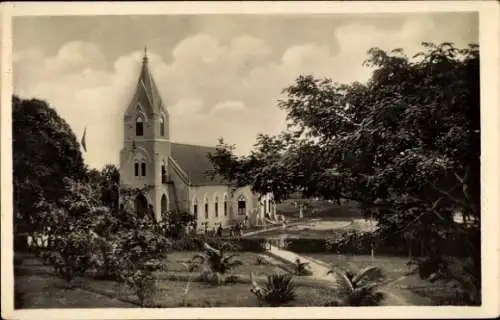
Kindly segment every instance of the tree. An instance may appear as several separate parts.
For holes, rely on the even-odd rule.
[[[250,156],[234,157],[232,146],[221,141],[215,153],[210,156],[217,172],[238,185],[251,184],[255,192],[273,192],[277,199],[284,199],[294,190],[301,187],[305,196],[320,196],[330,199],[355,200],[362,204],[365,213],[377,219],[381,241],[404,241],[403,233],[412,228],[423,249],[416,264],[425,271],[421,276],[460,281],[474,293],[470,303],[480,303],[480,160],[479,47],[474,44],[460,50],[450,43],[435,44],[423,43],[421,52],[409,59],[400,48],[387,53],[377,48],[371,48],[365,65],[373,69],[371,79],[366,83],[339,84],[329,79],[316,79],[311,76],[300,76],[294,84],[284,90],[286,98],[279,101],[279,106],[287,112],[288,129],[276,136],[260,136]],[[470,223],[458,225],[452,217],[460,211]],[[460,261],[459,256],[470,258],[470,263],[459,268],[461,272],[452,272]],[[463,242],[460,254],[453,244],[458,239]],[[457,278],[460,273],[467,275],[467,280]]]
[[[94,169],[89,170],[87,174],[89,180],[99,186],[101,194],[101,199],[105,205],[115,211],[119,209],[120,183],[120,175],[119,170],[114,164],[108,164],[103,167],[101,171]]]
[[[92,184],[73,180],[65,178],[66,196],[59,201],[59,205],[48,205],[44,212],[43,226],[50,230],[50,236],[53,240],[51,251],[44,254],[44,259],[71,285],[75,278],[83,275],[89,269],[95,266],[98,259],[99,239],[108,235],[106,231],[110,225],[110,210],[101,204],[99,191]]]
[[[15,223],[16,227],[28,227],[27,231],[40,231],[37,222],[40,205],[45,206],[58,203],[58,200],[64,197],[66,193],[64,178],[83,179],[85,175],[85,168],[77,139],[69,126],[46,101],[35,99],[24,100],[13,95],[12,102],[13,142],[13,175]]]

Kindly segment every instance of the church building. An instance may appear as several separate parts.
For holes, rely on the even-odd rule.
[[[208,173],[215,171],[207,155],[216,151],[216,147],[185,144],[172,142],[170,138],[170,119],[167,106],[163,102],[148,65],[148,58],[145,52],[135,92],[124,114],[124,140],[120,155],[120,178],[122,187],[140,188],[144,190],[134,201],[138,213],[149,210],[158,222],[171,211],[186,211],[196,216],[197,230],[213,229],[220,225],[227,227],[247,220],[250,226],[265,224],[264,218],[267,214],[274,220],[276,216],[276,207],[271,194],[267,194],[260,197],[252,192],[249,185],[232,192],[222,177],[217,175],[212,179]]]

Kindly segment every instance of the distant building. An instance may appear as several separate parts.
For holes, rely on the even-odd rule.
[[[241,188],[232,193],[222,177],[218,176],[211,179],[207,173],[215,171],[207,155],[216,151],[215,147],[203,146],[175,143],[170,140],[170,121],[168,109],[164,104],[149,69],[147,55],[145,54],[135,92],[124,114],[124,141],[120,156],[120,172],[121,186],[145,188],[144,192],[135,198],[135,206],[138,214],[150,213],[158,222],[169,212],[176,210],[188,211],[196,217],[198,230],[214,229],[221,223],[223,227],[243,221],[247,215],[250,226],[262,224],[266,213],[275,218],[276,208],[271,194],[264,195],[259,202],[257,195],[251,192],[250,186]]]

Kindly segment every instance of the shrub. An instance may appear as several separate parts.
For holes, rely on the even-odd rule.
[[[271,306],[278,306],[294,300],[296,297],[296,288],[292,280],[292,276],[288,274],[284,273],[282,274],[274,274],[268,277],[266,285],[266,292],[263,297],[263,300]]]
[[[247,252],[253,252],[258,253],[265,252],[266,250],[266,239],[247,239],[243,238],[235,241],[238,246],[239,246],[240,250],[240,251]]]
[[[139,301],[140,307],[146,307],[154,295],[156,290],[154,281],[151,270],[143,269],[144,268],[139,268],[131,273],[124,276],[123,275],[123,279],[128,286],[133,290],[137,297]]]
[[[292,276],[287,273],[276,273],[272,275],[267,277],[267,282],[265,287],[260,286],[256,281],[252,272],[250,272],[251,286],[251,292],[256,295],[256,296],[261,306],[263,302],[272,306],[278,306],[286,303],[295,299],[297,294],[295,294],[296,288],[292,280]]]
[[[83,276],[86,271],[95,265],[95,244],[89,235],[89,233],[80,228],[76,228],[68,233],[65,237],[61,237],[56,240],[54,244],[54,251],[44,254],[44,261],[54,267],[55,272],[59,274],[66,281],[68,286],[71,286],[73,280],[77,277]]]
[[[96,273],[95,278],[105,280],[120,280],[120,271],[121,259],[119,255],[115,252],[117,245],[115,241],[102,238],[97,239],[96,252]]]
[[[219,248],[223,245],[231,245],[231,251],[240,252],[253,252],[260,253],[266,251],[266,239],[257,239],[235,238],[223,238],[206,234],[193,234],[191,235],[185,235],[178,239],[172,240],[172,248],[176,251],[188,251],[203,250],[204,242],[215,248]]]
[[[326,252],[326,239],[309,239],[301,238],[303,239],[297,238],[299,239],[287,239],[285,245],[286,250],[299,253],[308,252],[306,253],[319,252]]]
[[[201,276],[203,280],[210,283],[220,284],[226,281],[224,275],[229,271],[237,266],[242,265],[242,262],[233,258],[237,255],[225,255],[225,249],[231,247],[231,244],[221,245],[217,250],[205,242],[204,247],[204,253],[195,255],[192,259],[192,263],[196,263],[202,266],[201,271]]]
[[[338,291],[338,298],[327,304],[331,306],[335,305],[339,306],[379,306],[384,297],[384,295],[376,290],[382,283],[381,281],[385,278],[380,268],[372,266],[364,269],[356,274],[350,270],[341,270],[337,268],[329,271],[329,274],[333,274],[335,276],[336,288]]]
[[[117,236],[116,248],[114,251],[118,258],[118,270],[120,279],[126,283],[135,293],[139,300],[141,306],[145,306],[149,299],[154,294],[155,288],[153,285],[153,272],[162,269],[162,260],[166,258],[167,253],[170,248],[170,241],[162,235],[156,227],[154,222],[147,218],[142,219],[138,219],[135,228],[118,231]]]

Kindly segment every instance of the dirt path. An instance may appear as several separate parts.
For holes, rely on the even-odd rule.
[[[285,250],[272,246],[269,252],[270,255],[282,260],[288,261],[290,263],[294,263],[298,257],[303,262],[309,262],[313,275],[307,277],[315,280],[324,281],[328,281],[334,284],[334,278],[326,273],[330,270],[330,266],[324,262],[310,257],[297,255],[293,252]],[[400,306],[423,305],[431,305],[429,300],[415,294],[408,290],[395,288],[390,285],[388,285],[379,289],[386,295],[383,305],[388,306]]]

